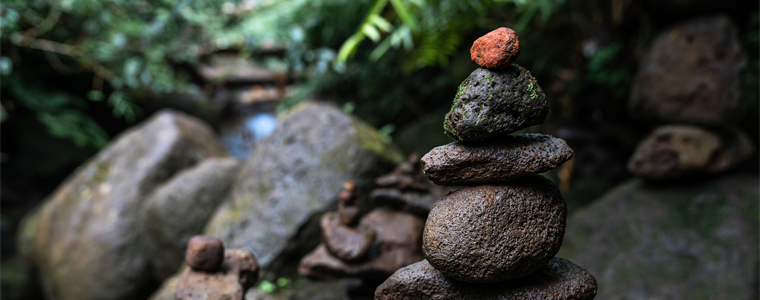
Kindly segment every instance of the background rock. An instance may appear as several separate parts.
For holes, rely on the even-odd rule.
[[[710,181],[694,181],[682,184],[664,186],[647,184],[638,179],[630,180],[568,218],[564,244],[558,255],[566,257],[595,275],[599,283],[599,299],[758,299],[758,293],[758,196],[758,176],[733,175]]]
[[[143,299],[158,285],[150,274],[149,254],[140,247],[139,236],[138,212],[151,191],[180,170],[187,168],[208,157],[224,155],[224,151],[210,129],[204,124],[193,118],[176,112],[164,111],[125,132],[62,183],[38,212],[39,216],[28,216],[22,227],[21,239],[29,242],[27,256],[39,270],[47,296],[51,299]]]
[[[385,172],[405,159],[395,148],[383,142],[381,135],[368,125],[349,116],[331,105],[306,103],[289,112],[271,135],[261,141],[242,167],[228,199],[213,216],[205,231],[205,235],[215,236],[221,239],[227,247],[251,249],[261,266],[264,278],[296,273],[298,260],[319,243],[319,219],[324,212],[337,208],[337,191],[348,180],[357,180],[358,187],[366,187],[374,177]]]
[[[643,178],[654,180],[661,180],[681,178],[691,178],[701,175],[721,172],[728,169],[749,157],[755,151],[752,143],[747,135],[735,129],[716,132],[693,126],[671,125],[658,128],[638,145],[628,164],[629,171]]]
[[[179,173],[170,180],[160,186],[149,196],[140,213],[140,223],[143,227],[144,232],[142,242],[145,251],[150,253],[150,257],[157,278],[162,280],[175,273],[183,261],[188,240],[193,236],[202,232],[206,223],[216,208],[227,196],[240,164],[236,159],[225,157],[216,157],[204,160],[195,166]]]
[[[640,62],[639,69],[633,84],[629,107],[632,114],[639,118],[655,122],[698,124],[710,126],[720,126],[737,122],[740,111],[740,72],[746,62],[735,26],[728,16],[713,16],[690,21],[660,34]]]
[[[534,272],[546,264],[559,250],[565,230],[566,206],[557,187],[544,177],[536,175],[514,180],[505,185],[487,185],[462,188],[443,197],[432,209],[425,224],[422,249],[426,259],[435,267],[446,275],[456,280],[477,283],[495,282],[522,277]]]
[[[422,216],[427,216],[430,210],[435,203],[440,198],[430,193],[423,193],[412,191],[406,192],[391,188],[380,188],[372,191],[370,198],[376,203],[384,205],[388,205],[406,211]]]

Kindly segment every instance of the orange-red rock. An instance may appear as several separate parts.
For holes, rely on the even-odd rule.
[[[477,39],[473,44],[470,51],[472,61],[483,67],[493,69],[500,69],[505,68],[512,64],[519,56],[519,43],[518,38],[514,30],[505,27],[501,27]]]

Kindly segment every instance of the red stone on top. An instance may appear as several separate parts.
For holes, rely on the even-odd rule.
[[[514,30],[505,27],[501,27],[477,39],[473,44],[470,51],[472,61],[483,67],[491,69],[501,69],[509,66],[519,57],[519,43],[518,38]]]

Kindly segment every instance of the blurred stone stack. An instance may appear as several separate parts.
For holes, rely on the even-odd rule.
[[[716,16],[692,20],[659,35],[642,60],[632,91],[629,108],[633,115],[652,124],[661,124],[638,145],[628,164],[629,171],[645,179],[659,181],[694,177],[726,171],[751,155],[754,151],[752,143],[747,135],[736,127],[742,112],[742,104],[740,100],[740,72],[746,62],[735,26],[728,16]]]
[[[428,178],[439,185],[461,185],[468,186],[445,195],[431,210],[423,233],[422,250],[426,259],[397,271],[376,290],[375,299],[594,299],[597,290],[595,278],[583,269],[562,258],[554,258],[561,245],[565,230],[566,206],[558,189],[552,182],[536,174],[555,168],[572,157],[572,151],[563,140],[548,135],[536,134],[509,135],[517,130],[542,123],[548,112],[548,105],[543,92],[529,71],[513,63],[519,53],[519,43],[513,29],[500,28],[476,40],[471,50],[472,60],[484,67],[476,70],[460,85],[451,110],[446,116],[444,125],[446,133],[460,141],[434,148],[422,158],[423,171]]]
[[[420,243],[424,222],[423,218],[407,212],[383,208],[374,209],[359,219],[359,206],[357,202],[359,195],[354,181],[345,183],[342,191],[338,194],[339,204],[337,211],[324,213],[320,221],[321,241],[319,246],[301,260],[298,269],[300,274],[313,279],[332,279],[357,277],[363,280],[365,285],[375,287],[398,269],[423,259],[420,247]],[[401,168],[408,164],[403,164]]]
[[[188,266],[182,272],[174,291],[174,299],[179,300],[211,300],[215,299],[238,300],[243,300],[246,292],[258,279],[258,264],[254,256],[247,249],[225,249],[222,241],[214,237],[197,235],[191,238],[188,243],[185,260]]]

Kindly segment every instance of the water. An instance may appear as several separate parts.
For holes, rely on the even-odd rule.
[[[230,155],[242,159],[246,159],[255,146],[260,140],[270,135],[277,125],[277,119],[273,112],[266,111],[250,114],[232,118],[222,124],[220,130],[221,140],[223,145]]]

